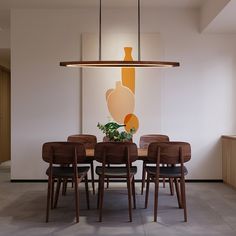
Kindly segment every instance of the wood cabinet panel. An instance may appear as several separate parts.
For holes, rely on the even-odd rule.
[[[222,169],[223,181],[228,184],[236,188],[236,136],[222,136]]]
[[[5,161],[10,160],[10,72],[7,68],[0,67],[0,163]]]

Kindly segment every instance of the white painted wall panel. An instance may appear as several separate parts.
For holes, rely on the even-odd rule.
[[[45,178],[45,171],[46,165],[41,158],[41,147],[43,142],[55,140],[65,140],[68,135],[80,132],[81,114],[80,72],[76,69],[59,67],[59,61],[79,59],[81,52],[81,34],[87,32],[96,33],[98,29],[98,12],[94,9],[82,10],[13,10],[11,18],[12,76],[12,161],[11,179],[38,179]],[[191,142],[192,148],[192,160],[188,163],[189,173],[188,178],[199,179],[221,179],[221,147],[219,141],[221,134],[236,134],[235,84],[236,52],[234,35],[213,35],[199,34],[199,14],[196,10],[156,9],[142,9],[141,33],[160,33],[165,51],[164,56],[166,60],[180,61],[181,66],[177,68],[162,70],[163,76],[161,80],[161,132],[170,136],[171,140],[179,140]],[[107,34],[130,33],[137,33],[136,11],[131,9],[104,9],[102,31]],[[157,81],[152,77],[146,85],[141,85],[143,72],[139,71],[137,89],[142,87],[143,91],[136,90],[140,94],[144,91],[148,100],[154,94]],[[155,128],[156,119],[145,118],[145,113],[149,108],[137,100],[141,105],[138,114]],[[148,129],[144,132],[160,132],[159,128],[157,127],[152,130]],[[155,76],[156,70],[148,72]],[[152,97],[154,105],[156,97]]]

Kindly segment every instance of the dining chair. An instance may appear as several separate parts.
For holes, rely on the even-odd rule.
[[[167,135],[155,134],[146,134],[148,135],[143,135],[140,137],[139,146],[139,147],[143,149],[147,149],[150,143],[155,142],[167,142],[169,141],[169,137]],[[149,162],[145,160],[144,162],[143,160],[142,171],[142,181],[141,190],[141,194],[143,194],[143,190],[145,186],[146,173],[145,168],[148,163]],[[169,181],[171,195],[173,195],[173,182],[170,178]],[[163,180],[163,187],[165,187],[165,177]]]
[[[86,197],[87,203],[87,207],[89,210],[89,202],[88,181],[87,174],[89,170],[89,167],[81,166],[76,165],[85,162],[86,155],[84,145],[80,143],[56,142],[49,142],[43,144],[42,151],[42,157],[45,162],[49,163],[49,168],[45,171],[48,176],[47,204],[46,213],[46,222],[50,221],[49,220],[49,210],[57,207],[57,205],[61,183],[64,178],[73,179],[75,187],[74,186],[75,196],[76,222],[79,222],[79,194],[78,187],[79,183],[83,180],[85,181]],[[57,187],[55,195],[55,201],[53,201],[54,193],[54,183],[57,179]]]
[[[79,142],[84,144],[86,150],[87,149],[94,149],[97,142],[97,139],[95,135],[85,134],[75,134],[77,135],[72,135],[68,136],[67,141],[70,142]],[[95,193],[95,188],[94,171],[94,164],[93,160],[86,159],[85,162],[86,164],[90,164],[91,176],[91,180],[93,192],[94,195]]]
[[[110,141],[109,137],[105,136],[103,138],[103,142],[116,142],[114,141]],[[109,188],[109,178],[106,179],[107,186],[105,187]],[[125,142],[131,142],[132,144],[133,140],[133,139],[130,140]],[[110,164],[106,165],[109,166],[110,166]]]
[[[179,208],[184,208],[184,221],[187,222],[187,209],[186,204],[185,181],[185,176],[188,172],[186,167],[183,164],[191,159],[191,147],[189,143],[183,142],[157,142],[155,143],[151,143],[148,147],[148,154],[147,158],[150,163],[155,163],[155,166],[146,166],[145,168],[147,172],[147,181],[145,203],[145,209],[148,205],[149,189],[150,181],[153,181],[155,185],[154,196],[154,221],[157,221],[158,195],[159,189],[159,178],[173,178],[175,185]],[[180,183],[180,192],[179,189],[179,181]],[[160,165],[165,164],[167,165]]]
[[[129,216],[129,220],[132,221],[132,196],[133,198],[133,207],[136,208],[135,189],[135,181],[134,176],[137,172],[137,166],[132,166],[132,162],[134,162],[137,158],[137,147],[135,143],[125,142],[99,142],[95,147],[95,159],[102,165],[96,167],[96,172],[99,177],[98,198],[97,205],[99,209],[99,220],[101,223],[102,219],[103,198],[104,194],[104,178],[117,178],[121,179],[125,178],[127,183],[128,195]],[[108,164],[112,164],[112,166],[107,166]]]

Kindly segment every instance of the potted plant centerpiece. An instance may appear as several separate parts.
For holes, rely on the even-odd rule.
[[[124,131],[126,130],[120,131],[119,132],[119,128],[125,127],[125,125],[123,124],[119,124],[115,122],[109,122],[104,125],[99,123],[98,122],[97,126],[105,135],[109,141],[125,142],[128,141],[128,142],[132,140],[133,134],[135,133],[135,129],[133,128],[128,132]]]

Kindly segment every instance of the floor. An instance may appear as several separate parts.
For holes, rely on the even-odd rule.
[[[104,218],[102,223],[98,223],[98,213],[96,209],[96,197],[91,194],[90,198],[92,209],[88,211],[86,208],[83,186],[81,188],[81,202],[80,223],[76,224],[74,208],[73,189],[69,188],[67,196],[60,196],[58,209],[52,210],[49,223],[45,223],[46,183],[9,183],[10,171],[8,166],[0,167],[0,236],[5,235],[23,236],[50,235],[56,236],[63,235],[85,235],[83,236],[96,235],[108,236],[117,235],[133,235],[137,236],[146,235],[170,236],[174,235],[185,236],[196,236],[200,235],[211,236],[230,236],[236,235],[236,191],[229,187],[221,183],[187,183],[187,191],[188,223],[183,223],[183,211],[177,208],[177,201],[175,196],[170,196],[168,188],[161,188],[160,193],[158,213],[158,223],[153,222],[153,188],[151,188],[150,201],[148,209],[144,209],[144,196],[140,195],[140,184],[136,185],[137,199],[137,209],[133,211],[133,223],[128,222],[127,197],[125,189],[125,184],[112,183],[110,188],[105,192],[104,213]]]

